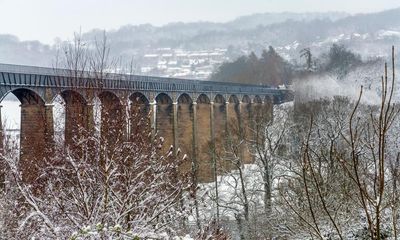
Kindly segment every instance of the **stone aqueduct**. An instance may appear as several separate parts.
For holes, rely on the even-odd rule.
[[[230,130],[228,122],[245,131],[249,126],[252,116],[258,112],[265,111],[272,115],[272,104],[277,104],[291,100],[291,91],[262,86],[167,78],[145,76],[112,74],[100,77],[93,74],[57,69],[0,64],[0,101],[11,91],[21,102],[20,163],[24,180],[31,183],[36,177],[37,168],[41,166],[37,161],[46,157],[46,149],[54,139],[53,104],[55,97],[60,96],[65,100],[65,143],[71,141],[79,126],[86,128],[93,128],[93,100],[96,96],[101,101],[102,111],[109,113],[101,117],[103,122],[106,115],[111,119],[122,121],[116,117],[129,108],[149,112],[152,129],[160,136],[164,137],[166,147],[173,145],[180,148],[199,164],[200,181],[207,181],[211,179],[210,143],[214,144],[215,149],[221,148],[222,144],[219,139],[223,139]],[[125,119],[128,127],[126,131],[132,131],[133,123]],[[114,126],[107,128],[102,126],[102,135]],[[128,140],[130,134],[126,133]],[[246,158],[252,158],[247,154]]]

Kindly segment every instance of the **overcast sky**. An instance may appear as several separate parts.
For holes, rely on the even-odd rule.
[[[57,36],[63,39],[71,38],[73,32],[78,30],[87,31],[94,28],[105,29],[115,29],[123,25],[132,24],[151,23],[157,25],[180,21],[189,22],[202,20],[207,21],[223,22],[231,20],[239,16],[255,13],[290,11],[294,12],[317,11],[343,11],[351,13],[372,12],[393,8],[400,6],[400,0],[0,0],[0,34],[11,34],[16,35],[22,40],[39,40],[46,43],[52,43]]]

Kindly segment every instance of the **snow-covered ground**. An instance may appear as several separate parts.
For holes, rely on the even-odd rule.
[[[238,186],[239,176],[239,172],[234,170],[230,173],[217,177],[220,211],[220,215],[226,220],[235,221],[235,213],[242,212],[243,204],[241,197],[242,195],[239,190],[241,188]],[[245,182],[245,188],[251,198],[249,199],[252,205],[262,207],[262,194],[254,194],[261,191],[263,187],[262,184],[263,182],[261,178],[260,169],[256,164],[249,164],[244,166],[244,170],[243,174]],[[214,201],[216,198],[216,187],[214,182],[200,185],[200,196],[203,196],[204,203],[201,209],[201,219],[211,219],[216,216],[216,202]]]

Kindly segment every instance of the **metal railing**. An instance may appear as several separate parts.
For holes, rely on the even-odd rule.
[[[278,89],[263,85],[257,85],[223,82],[186,79],[163,77],[137,75],[110,73],[105,73],[102,78],[101,81],[105,88],[136,89],[155,91],[173,91],[180,92],[184,91],[193,92],[213,92],[258,94],[282,95],[286,90]],[[76,75],[74,71],[63,69],[8,64],[0,64],[0,73],[8,73],[30,75],[34,75],[63,78],[70,78]],[[90,80],[97,80],[97,73],[85,72],[79,72],[79,76],[85,79],[82,84],[82,88]]]

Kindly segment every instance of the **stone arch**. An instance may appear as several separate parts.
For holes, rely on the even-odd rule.
[[[200,94],[197,99],[196,112],[196,131],[196,160],[198,164],[198,179],[202,182],[208,182],[212,181],[213,177],[212,164],[212,157],[210,144],[212,141],[212,125],[211,121],[213,120],[211,104],[210,98],[205,94]],[[217,112],[220,108],[224,109],[225,107],[224,99],[218,98],[221,103],[216,103],[214,106]],[[218,112],[218,117],[223,117],[223,113]],[[222,107],[217,107],[216,105],[220,105]]]
[[[103,106],[105,104],[121,105],[121,101],[119,97],[114,93],[110,91],[103,91],[98,94],[98,96]]]
[[[109,146],[109,150],[113,149],[113,146],[117,144],[124,139],[125,131],[125,111],[124,106],[121,102],[118,96],[114,93],[110,91],[103,91],[97,96],[100,100],[101,104],[101,131],[102,141],[106,143],[107,146]]]
[[[178,104],[192,104],[193,102],[192,98],[188,95],[189,94],[184,93],[182,94],[181,94],[177,100]]]
[[[24,88],[17,88],[10,91],[21,103],[20,108],[21,106],[20,139],[19,137],[20,145],[20,157],[19,162],[22,174],[22,180],[27,183],[32,184],[34,191],[39,186],[37,180],[41,173],[40,169],[46,166],[46,162],[44,159],[51,155],[53,143],[53,123],[52,110],[50,106],[46,105],[44,100],[35,90]]]
[[[226,104],[226,100],[225,99],[221,94],[217,94],[214,99],[214,103],[221,104],[225,105]]]
[[[244,95],[242,99],[243,104],[244,103],[248,103],[247,104],[251,103],[251,100],[249,96],[248,95]]]
[[[134,93],[129,96],[129,100],[134,104],[146,104],[146,105],[150,104],[150,101],[148,99],[143,93],[139,92],[136,92]]]
[[[156,103],[159,104],[164,105],[168,105],[173,104],[173,100],[172,99],[168,94],[164,93],[159,93],[155,98]]]
[[[81,138],[87,136],[88,132],[88,128],[90,115],[87,102],[84,96],[78,92],[73,90],[65,90],[60,92],[59,96],[63,99],[65,104],[64,135],[65,143],[69,146],[75,148],[81,140]]]
[[[260,96],[258,95],[256,95],[253,100],[253,103],[262,104],[262,100]]]
[[[0,109],[0,124],[3,124],[2,120],[6,120],[11,122],[7,122],[6,126],[0,125],[0,133],[4,135],[0,135],[0,148],[3,148],[3,141],[2,137],[9,136],[19,142],[20,140],[20,135],[7,132],[1,133],[4,129],[5,131],[12,130],[14,131],[19,130],[20,132],[22,123],[21,119],[23,110],[30,105],[35,106],[36,104],[38,110],[41,108],[45,108],[45,101],[39,93],[32,89],[26,88],[16,88],[14,89],[3,92],[5,93],[1,96],[0,101],[3,105]],[[5,127],[5,129],[2,128]]]
[[[59,95],[63,98],[66,104],[70,103],[75,102],[82,104],[87,104],[87,101],[84,96],[80,93],[76,91],[72,90],[63,90],[65,91],[61,91]]]
[[[250,149],[249,140],[252,140],[252,128],[253,124],[252,120],[253,112],[253,105],[251,99],[248,95],[244,95],[242,99],[242,101],[240,105],[240,116],[237,116],[241,119],[239,120],[240,124],[240,128],[239,132],[241,135],[240,137],[245,140],[241,145],[240,148],[240,153],[241,157],[245,163],[252,163],[253,158]]]
[[[241,135],[240,110],[240,102],[237,96],[232,94],[229,98],[229,103],[227,106],[227,126],[228,132],[227,130],[228,136],[229,141],[234,141],[238,140]]]
[[[155,97],[156,105],[156,129],[158,136],[164,138],[164,143],[161,150],[163,153],[167,152],[170,148],[170,146],[174,145],[174,119],[173,100],[168,94],[164,93],[160,93]]]
[[[214,148],[210,148],[210,144],[212,140],[212,125],[211,123],[214,119],[212,114],[214,114],[211,108],[211,101],[209,97],[205,94],[201,94],[197,97],[196,114],[196,127],[197,131],[196,138],[196,159],[198,166],[198,179],[203,182],[207,182],[212,181],[213,177],[212,164],[212,156],[211,150]],[[218,103],[213,106],[216,108],[225,108],[224,100],[219,99],[221,102],[221,104]],[[218,115],[223,116],[223,113]],[[220,113],[218,109],[218,113]]]
[[[196,99],[197,104],[210,104],[211,102],[209,97],[205,94],[200,94],[197,99],[197,101]]]
[[[239,104],[240,102],[237,96],[235,95],[231,95],[229,98],[229,103],[232,103]]]
[[[35,91],[31,89],[23,88],[19,88],[9,91],[14,94],[18,99],[21,103],[22,105],[27,104],[36,104],[45,105],[45,102],[43,98]],[[3,97],[5,97],[6,93]]]
[[[183,163],[180,167],[180,171],[183,173],[188,173],[191,168],[191,161],[194,155],[193,143],[194,121],[194,107],[192,98],[186,93],[182,93],[177,100],[176,113],[176,132],[175,130],[176,136],[176,142],[177,146],[176,147],[180,149],[182,153],[187,155],[188,157]]]
[[[129,121],[129,137],[132,141],[141,135],[146,131],[150,131],[150,114],[149,114],[151,110],[149,101],[147,97],[143,93],[139,92],[135,92],[129,96],[130,104],[130,109],[128,121]]]
[[[213,112],[213,117],[212,115],[214,128],[213,137],[213,156],[222,156],[225,154],[225,150],[227,134],[227,110],[228,108],[226,100],[224,96],[220,94],[217,94],[214,99]],[[218,165],[220,168],[223,167],[223,163],[217,159],[214,159],[218,161]]]

